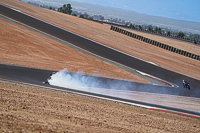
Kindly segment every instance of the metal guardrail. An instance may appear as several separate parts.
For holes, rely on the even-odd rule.
[[[194,59],[200,61],[200,56],[186,51],[173,47],[163,43],[158,42],[154,40],[152,40],[150,39],[136,34],[125,30],[118,27],[113,26],[112,25],[110,29],[117,32],[124,34],[131,37],[142,41],[153,45],[167,50],[181,55]]]
[[[131,27],[124,24],[116,23],[112,22],[108,22],[101,20],[91,20],[99,23],[103,23],[116,26],[130,29],[139,31],[143,32],[157,35],[161,36],[168,37],[175,39],[177,39],[182,41],[191,42],[189,43],[199,44],[200,46],[200,41],[199,41],[192,39],[181,37],[176,36],[174,35],[170,35],[158,33],[151,31],[140,29],[135,27]]]

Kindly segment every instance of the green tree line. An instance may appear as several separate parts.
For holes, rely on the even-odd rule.
[[[72,11],[72,9],[71,4],[64,4],[62,7],[58,8],[58,12],[66,13],[67,14],[71,15]]]

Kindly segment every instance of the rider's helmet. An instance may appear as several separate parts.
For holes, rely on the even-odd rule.
[[[53,73],[49,75],[52,76],[54,73],[55,75],[55,72],[51,72]]]

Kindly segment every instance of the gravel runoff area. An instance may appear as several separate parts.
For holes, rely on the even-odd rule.
[[[128,105],[111,101],[104,100],[92,98],[85,96],[78,95],[70,93],[53,91],[40,88],[24,86],[15,84],[9,84],[4,82],[0,82],[0,132],[69,132],[128,132],[126,133],[135,132],[150,132],[155,133],[162,132],[174,132],[189,133],[193,132],[200,133],[200,119],[183,116],[164,112],[156,111]]]

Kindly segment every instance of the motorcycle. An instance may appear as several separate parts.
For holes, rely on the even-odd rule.
[[[186,87],[189,91],[191,89],[190,86],[189,82],[188,84],[187,82],[184,86],[185,89]]]
[[[49,76],[45,82],[42,83],[50,85],[48,81],[50,80],[52,75],[56,73],[54,71],[51,75],[50,73],[50,78]]]

